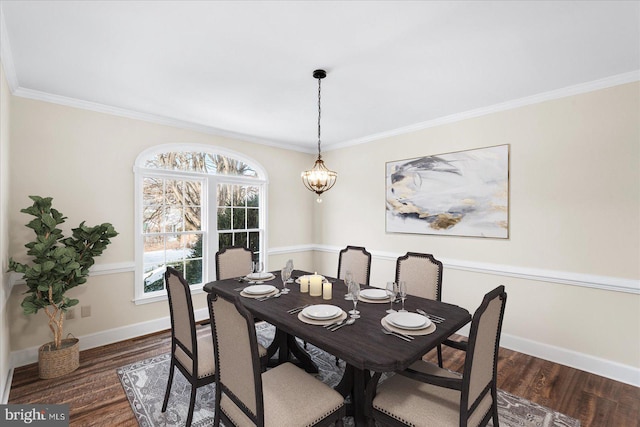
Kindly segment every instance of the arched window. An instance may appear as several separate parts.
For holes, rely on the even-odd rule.
[[[254,259],[262,261],[266,242],[265,225],[267,177],[263,168],[255,161],[243,155],[223,148],[204,145],[168,144],[147,149],[138,156],[134,168],[136,187],[136,303],[150,302],[165,298],[164,273],[166,266],[171,266],[181,271],[193,290],[201,290],[204,283],[215,279],[215,253],[220,249],[232,246],[245,246],[254,253]]]

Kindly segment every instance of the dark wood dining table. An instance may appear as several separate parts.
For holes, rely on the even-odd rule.
[[[298,283],[288,284],[289,293],[263,301],[241,297],[244,306],[257,318],[276,326],[276,336],[268,350],[271,357],[278,351],[278,360],[274,363],[282,363],[291,360],[291,354],[309,372],[317,372],[317,368],[295,338],[299,338],[318,347],[346,362],[345,372],[341,381],[336,388],[344,397],[351,395],[351,409],[356,425],[366,425],[364,410],[364,393],[371,372],[391,372],[405,369],[470,321],[470,313],[464,308],[448,303],[430,300],[411,295],[406,298],[405,307],[409,312],[418,309],[445,319],[442,323],[437,324],[434,332],[428,335],[417,336],[410,343],[391,335],[386,335],[382,332],[381,319],[386,316],[390,303],[367,303],[360,301],[357,305],[361,317],[353,324],[332,332],[322,326],[308,324],[299,320],[297,314],[288,314],[288,310],[308,304],[331,304],[348,311],[353,308],[353,302],[343,299],[347,289],[342,280],[324,276],[332,283],[332,300],[327,300],[301,292]],[[211,282],[204,285],[204,290],[227,296],[239,296],[243,284],[237,278]],[[279,272],[273,272],[276,278],[264,283],[283,288]],[[291,277],[296,277],[312,273],[296,270]],[[395,310],[400,308],[399,303],[394,305]]]

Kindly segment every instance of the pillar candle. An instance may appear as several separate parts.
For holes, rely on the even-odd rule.
[[[323,299],[326,300],[331,300],[332,298],[332,283],[327,281],[323,283]]]
[[[300,291],[301,293],[305,293],[309,292],[309,276],[301,276],[300,279]]]
[[[322,277],[319,275],[315,274],[310,276],[309,290],[311,296],[321,296],[322,294]]]

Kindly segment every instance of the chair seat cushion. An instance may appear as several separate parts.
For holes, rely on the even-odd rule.
[[[341,408],[344,403],[344,398],[336,391],[291,363],[284,363],[262,374],[265,426],[274,427],[299,427],[312,426]],[[224,413],[238,426],[255,426],[231,401],[226,395],[222,395],[221,406]]]
[[[421,382],[396,374],[379,385],[376,396],[372,402],[373,408],[410,426],[459,426],[460,404],[461,391],[444,388]],[[421,361],[412,364],[411,369],[428,374],[452,378],[460,378],[459,374],[440,368],[433,364]],[[489,392],[470,416],[468,426],[477,426],[491,408],[492,404],[492,398]]]

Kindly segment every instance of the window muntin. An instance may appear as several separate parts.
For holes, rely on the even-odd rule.
[[[219,238],[218,245],[219,249],[235,246],[246,246],[254,253],[254,260],[259,253],[260,243],[260,229],[259,225],[260,203],[260,188],[256,186],[224,183],[220,183],[217,188],[218,200],[217,225]]]
[[[149,168],[182,171],[202,172],[207,174],[258,177],[258,172],[248,164],[243,161],[224,155],[201,152],[165,152],[158,153],[152,158],[145,161],[144,167]]]
[[[169,265],[181,271],[194,290],[202,288],[202,284],[215,279],[215,259],[211,254],[222,248],[239,245],[247,247],[254,253],[254,259],[262,260],[266,241],[266,234],[263,228],[266,214],[266,174],[259,164],[239,154],[215,147],[199,146],[192,150],[184,149],[179,145],[165,145],[148,150],[137,157],[135,170],[137,183],[136,208],[138,212],[136,254],[136,302],[154,301],[165,297],[164,280],[165,265]]]
[[[202,247],[204,235],[202,231],[202,207],[204,180],[180,179],[157,176],[143,178],[142,196],[143,200],[143,243],[144,294],[164,290],[163,274],[166,266],[172,266],[181,272],[189,283],[202,283],[203,276]]]

